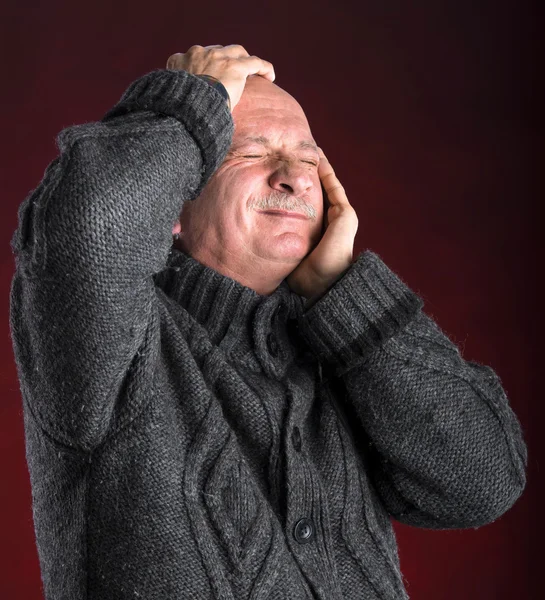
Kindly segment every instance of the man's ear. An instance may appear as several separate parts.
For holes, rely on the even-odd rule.
[[[172,235],[178,235],[181,231],[181,225],[179,220],[177,220],[174,225],[172,229]]]

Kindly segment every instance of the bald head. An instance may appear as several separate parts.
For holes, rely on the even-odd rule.
[[[257,117],[258,113],[262,115],[272,111],[278,114],[283,113],[290,118],[300,122],[305,128],[310,129],[306,116],[300,104],[287,92],[277,85],[258,75],[254,75],[247,78],[245,88],[240,100],[233,110],[233,118],[235,125],[235,131],[239,122],[244,122],[247,118]]]

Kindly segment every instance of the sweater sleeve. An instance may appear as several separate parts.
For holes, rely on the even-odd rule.
[[[507,511],[521,495],[526,483],[527,451],[520,423],[510,406],[499,377],[490,367],[463,359],[457,347],[423,311],[423,301],[374,253],[368,250],[361,254],[339,281],[303,315],[301,330],[308,343],[328,367],[333,381],[342,382],[337,392],[355,417],[355,438],[370,464],[373,482],[391,516],[403,523],[424,528],[444,529],[480,526],[494,521]]]
[[[186,200],[194,200],[222,161],[231,143],[233,120],[222,96],[204,81],[182,70],[155,70],[133,82],[116,105],[100,121],[66,128],[56,137],[60,153],[47,168],[40,184],[29,194],[19,208],[19,222],[11,243],[17,265],[10,294],[10,325],[21,390],[25,404],[42,427],[55,441],[81,449],[90,450],[105,437],[123,387],[131,384],[131,375],[143,361],[150,366],[157,355],[159,342],[158,310],[153,275],[164,268],[172,245],[172,228]],[[145,401],[129,388],[124,395],[133,401],[129,412],[138,410],[137,403]]]

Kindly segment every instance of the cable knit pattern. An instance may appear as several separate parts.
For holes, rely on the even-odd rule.
[[[309,305],[284,282],[269,296],[263,296],[173,248],[171,230],[184,202],[194,200],[223,160],[231,142],[234,124],[222,96],[205,82],[183,71],[155,70],[134,82],[101,121],[65,128],[57,138],[60,154],[48,167],[40,184],[20,205],[18,227],[11,240],[17,268],[11,287],[11,331],[23,401],[27,457],[32,488],[33,516],[45,598],[49,600],[197,599],[234,600],[407,600],[391,518],[416,526],[438,529],[476,527],[491,523],[511,508],[524,489],[527,452],[520,424],[510,406],[498,376],[491,368],[464,360],[456,347],[423,310],[423,301],[373,252],[366,249],[324,295]]]

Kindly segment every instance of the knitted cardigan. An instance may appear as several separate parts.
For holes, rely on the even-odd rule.
[[[494,522],[512,506],[524,490],[527,452],[521,427],[493,368],[463,359],[458,348],[423,310],[423,301],[373,252],[366,249],[320,299],[310,306],[283,281],[271,295],[262,295],[202,264],[172,246],[172,228],[184,202],[195,199],[224,158],[232,140],[233,122],[222,96],[207,83],[183,71],[155,70],[136,80],[99,122],[70,126],[57,135],[59,154],[49,165],[39,185],[22,202],[11,243],[16,263],[10,298],[10,325],[24,409],[26,452],[32,490],[33,517],[44,592],[46,600],[203,599],[230,600],[381,600],[407,599],[391,518],[414,527],[437,529],[471,528]]]

